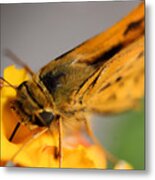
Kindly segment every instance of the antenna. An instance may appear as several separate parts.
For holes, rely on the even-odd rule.
[[[9,86],[10,87],[11,87],[16,90],[17,90],[17,87],[13,85],[6,80],[2,77],[0,77],[0,88],[4,86],[3,83],[4,82],[8,84]]]
[[[25,69],[32,77],[34,74],[34,73],[29,66],[24,63],[24,61],[23,61],[14,53],[10,50],[8,49],[5,50],[5,55],[9,58],[14,62],[24,68],[25,68]]]

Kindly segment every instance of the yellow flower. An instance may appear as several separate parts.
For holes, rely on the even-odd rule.
[[[118,161],[119,162],[115,165],[114,169],[117,170],[132,170],[133,168],[129,163],[123,160],[122,160]]]
[[[12,142],[11,143],[8,139],[10,136],[18,121],[17,116],[11,111],[9,103],[11,99],[15,98],[17,92],[13,88],[8,86],[4,86],[1,90],[1,149],[1,166],[6,166],[10,162],[12,158],[29,138],[31,138],[32,134],[36,133],[36,130],[28,130],[30,129],[22,124],[16,133]],[[13,164],[17,166],[32,167],[48,167],[55,168],[59,167],[59,162],[58,158],[55,158],[55,154],[56,144],[53,137],[48,132],[43,134],[39,137],[23,148],[13,160]],[[62,168],[95,168],[106,169],[106,160],[105,155],[101,149],[98,146],[90,144],[88,145],[80,144],[75,147],[71,148],[67,147],[63,147],[63,157]],[[5,69],[4,74],[4,78],[10,83],[17,86],[29,78],[25,70],[23,69],[17,69],[13,66],[10,66]]]

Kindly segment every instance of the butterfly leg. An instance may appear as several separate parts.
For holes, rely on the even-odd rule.
[[[60,118],[58,122],[59,129],[58,127],[59,135],[59,168],[63,167],[62,166],[63,155],[62,144],[63,133],[62,124],[62,119]]]
[[[18,122],[15,127],[12,133],[11,134],[11,135],[9,138],[10,143],[13,139],[15,135],[21,124],[19,123],[21,122]]]
[[[85,126],[87,133],[94,143],[95,144],[101,148],[105,154],[107,159],[113,163],[114,164],[115,164],[120,160],[112,154],[103,147],[94,134],[90,125],[89,121],[86,119],[85,120]]]
[[[29,66],[22,61],[19,57],[10,50],[8,49],[5,50],[5,55],[11,59],[12,61],[21,66],[32,76],[34,75],[34,73]]]

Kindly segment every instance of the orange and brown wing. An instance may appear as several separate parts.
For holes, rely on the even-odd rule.
[[[144,3],[142,3],[128,15],[120,21],[110,28],[73,49],[52,61],[49,64],[42,68],[39,74],[42,79],[47,81],[47,75],[51,76],[46,84],[47,88],[52,91],[52,96],[55,96],[56,104],[64,108],[70,99],[72,98],[74,102],[80,102],[84,107],[91,111],[95,111],[104,113],[111,112],[119,112],[133,107],[136,100],[143,96],[144,86],[144,20]],[[53,81],[53,77],[55,82],[54,87],[58,90],[53,92],[51,89],[53,88],[50,82]],[[68,105],[65,111],[70,111]],[[61,84],[61,87],[57,87],[57,83]],[[71,107],[71,111],[74,111],[75,107]]]
[[[81,91],[83,91],[83,103],[88,110],[103,113],[112,113],[121,112],[133,108],[137,105],[137,100],[143,97],[144,93],[144,37],[142,36],[134,42],[121,51],[111,59],[102,67],[100,69],[92,79],[90,79],[91,83],[85,85]]]

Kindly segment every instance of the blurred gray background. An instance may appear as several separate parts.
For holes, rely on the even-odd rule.
[[[1,4],[1,9],[1,70],[12,62],[3,55],[3,51],[6,47],[12,50],[28,64],[29,64],[34,71],[38,71],[41,67],[54,58],[71,49],[75,46],[93,36],[104,30],[115,23],[127,14],[131,9],[137,5],[139,1],[114,1],[110,2],[78,2],[70,3],[72,2],[60,3],[48,3],[14,4]]]
[[[131,11],[141,1],[113,1],[109,2],[75,2],[55,3],[7,4],[2,4],[1,7],[1,75],[3,75],[3,69],[12,63],[8,58],[4,56],[4,52],[5,48],[9,48],[14,52],[35,71],[37,71],[44,65],[53,59],[77,45],[111,26]],[[141,111],[134,112],[132,111],[119,116],[111,117],[97,117],[93,118],[93,127],[96,134],[105,147],[117,156],[117,157],[128,160],[136,169],[144,169],[144,114],[143,107]]]

